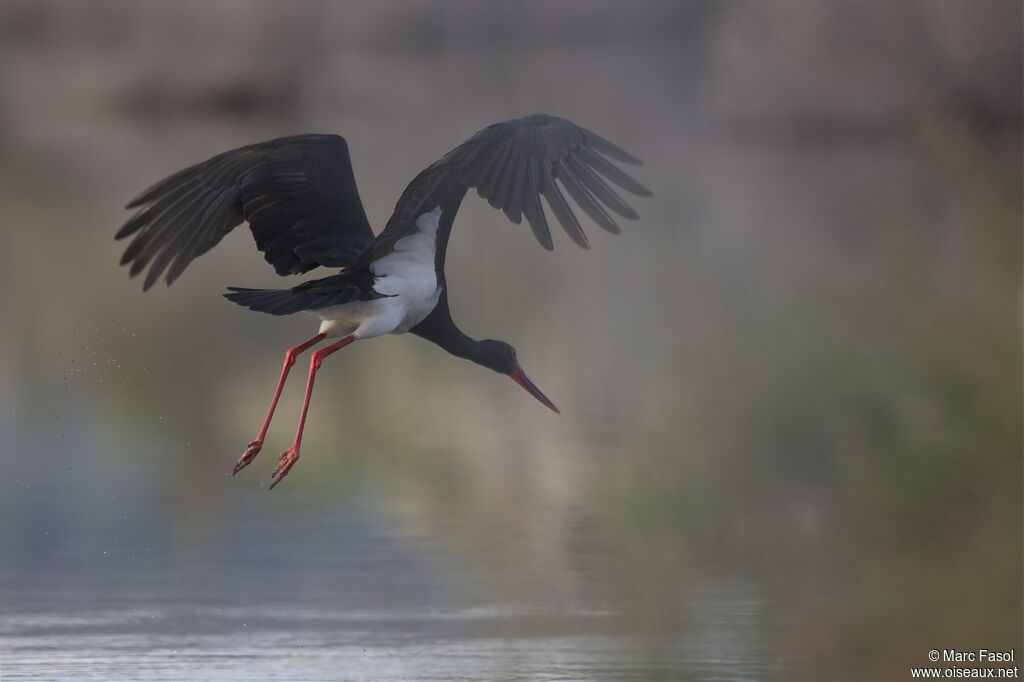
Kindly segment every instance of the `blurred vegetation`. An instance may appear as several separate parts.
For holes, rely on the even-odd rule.
[[[717,573],[753,581],[778,598],[772,648],[800,679],[833,679],[837,659],[850,679],[901,679],[932,642],[998,643],[1008,649],[1021,640],[1022,443],[1020,279],[1021,269],[1020,168],[1002,172],[988,163],[995,143],[960,120],[949,118],[923,121],[913,139],[959,205],[968,242],[954,255],[958,261],[942,268],[942,245],[931,226],[879,207],[879,219],[865,226],[858,249],[831,260],[823,277],[820,251],[797,257],[780,276],[777,261],[764,263],[767,287],[707,303],[710,309],[730,312],[712,323],[716,363],[688,362],[694,349],[681,348],[670,380],[684,395],[675,429],[642,429],[623,438],[632,445],[612,451],[599,499],[608,511],[601,539],[617,549],[612,569],[648,617],[678,619],[697,577]]]

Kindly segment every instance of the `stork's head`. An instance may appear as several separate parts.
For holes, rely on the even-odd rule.
[[[478,357],[473,359],[480,364],[502,374],[507,375],[540,402],[555,412],[560,413],[559,409],[550,401],[525,372],[519,363],[515,349],[510,345],[502,341],[488,339],[478,342]]]

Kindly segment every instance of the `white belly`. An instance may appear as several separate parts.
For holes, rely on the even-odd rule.
[[[417,231],[397,241],[391,253],[370,264],[370,271],[377,276],[372,288],[387,297],[309,311],[321,318],[320,332],[332,336],[346,336],[351,334],[359,338],[369,338],[390,333],[398,334],[407,332],[425,318],[435,308],[441,292],[434,269],[437,231],[442,210],[438,207],[416,219]]]

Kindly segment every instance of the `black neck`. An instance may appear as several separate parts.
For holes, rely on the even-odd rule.
[[[442,291],[436,306],[429,316],[409,331],[434,343],[448,352],[458,357],[465,358],[482,365],[487,366],[483,361],[482,352],[479,342],[464,334],[456,325],[452,319],[449,311],[446,291]]]

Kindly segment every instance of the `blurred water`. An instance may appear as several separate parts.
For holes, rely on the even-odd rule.
[[[707,594],[690,605],[691,616],[702,623],[700,631],[686,637],[663,639],[633,632],[618,613],[576,607],[555,607],[549,604],[490,604],[445,611],[442,604],[411,609],[364,611],[344,605],[285,598],[275,607],[150,603],[152,593],[135,595],[133,608],[114,608],[98,603],[81,611],[61,605],[54,611],[39,610],[48,599],[5,599],[20,604],[0,618],[5,680],[101,679],[150,680],[521,680],[687,679],[704,680],[759,680],[776,678],[776,670],[762,653],[758,633],[762,604],[731,589]],[[279,583],[262,589],[284,596],[296,582],[295,574],[287,570],[264,572]],[[355,601],[391,600],[394,596],[363,591]],[[413,562],[390,577],[409,579],[418,566]],[[338,582],[359,584],[361,577],[342,572],[334,576]]]
[[[658,679],[755,680],[775,677],[775,672],[733,640],[729,646],[680,643],[673,656],[654,662],[635,638],[601,633],[603,616],[532,613],[528,618],[500,609],[451,613],[401,614],[354,613],[339,618],[335,613],[312,610],[284,609],[268,620],[243,609],[193,609],[169,611],[107,611],[55,616],[20,616],[15,627],[3,622],[9,659],[3,679],[31,680],[60,679],[201,680],[549,680]],[[752,608],[745,604],[731,613],[724,604],[717,623],[712,614],[700,614],[734,637]],[[567,633],[545,636],[505,634],[510,625],[522,628],[550,627],[553,621]]]
[[[608,588],[585,567],[608,562],[609,556],[581,551],[577,579],[591,584],[542,601],[518,599],[516,587],[492,579],[503,572],[538,581],[530,554],[508,557],[471,540],[476,552],[461,558],[478,564],[477,570],[461,570],[436,543],[464,543],[467,530],[460,521],[437,528],[430,542],[409,533],[381,502],[355,493],[333,503],[276,514],[257,511],[261,505],[276,506],[282,496],[241,490],[249,480],[233,479],[228,512],[201,525],[223,528],[216,542],[197,527],[183,544],[136,531],[160,526],[145,518],[160,511],[147,490],[107,494],[126,515],[97,520],[93,529],[71,533],[72,519],[37,519],[20,552],[8,547],[0,566],[4,577],[0,631],[4,680],[106,679],[111,680],[385,680],[654,679],[747,680],[776,678],[776,666],[764,650],[765,605],[748,584],[707,584],[673,607],[677,623],[650,627],[607,600]],[[37,494],[23,481],[23,506]]]
[[[144,445],[131,459],[111,460],[95,427],[100,421],[78,399],[55,406],[61,425],[43,437],[37,427],[8,415],[1,425],[13,449],[34,452],[5,487],[5,503],[22,512],[3,521],[5,543],[0,562],[0,645],[3,680],[373,680],[664,679],[751,680],[776,678],[778,666],[766,651],[762,633],[771,618],[754,586],[740,580],[708,579],[679,595],[665,593],[669,622],[649,622],[617,594],[625,587],[603,573],[615,558],[589,537],[598,511],[587,507],[551,510],[550,523],[569,515],[569,566],[552,566],[551,547],[540,537],[489,537],[508,523],[460,516],[433,518],[425,529],[409,521],[392,489],[358,469],[339,495],[298,486],[267,492],[257,465],[234,479],[222,470],[233,459],[211,449],[206,465],[186,474],[182,490],[167,492],[164,472]],[[162,440],[179,429],[173,416],[158,417],[155,432]],[[70,378],[64,391],[95,390],[97,383]],[[193,497],[197,489],[217,497],[213,501]],[[315,466],[322,452],[299,465]],[[512,509],[513,525],[525,517]]]

